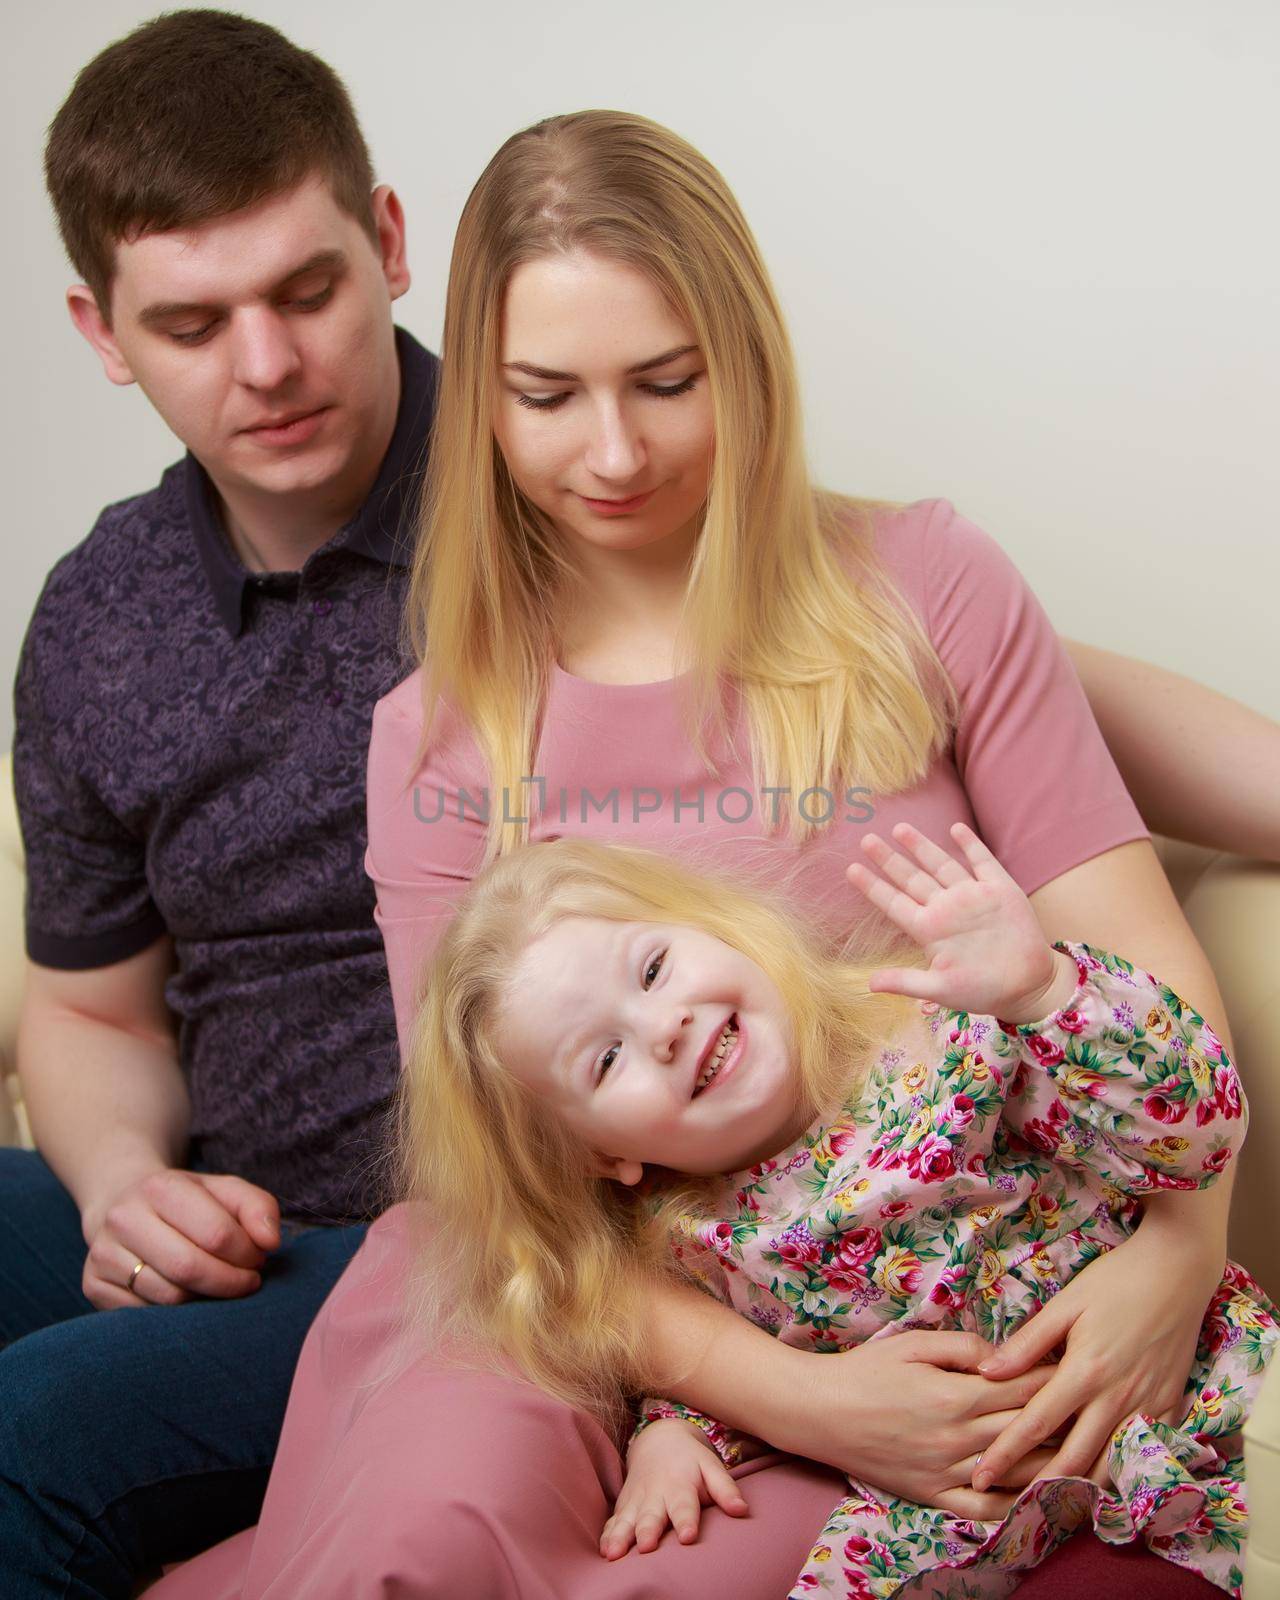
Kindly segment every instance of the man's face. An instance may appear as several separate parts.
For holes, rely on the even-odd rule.
[[[381,243],[377,247],[357,221],[335,203],[326,180],[314,176],[290,190],[197,226],[152,234],[117,245],[110,328],[71,290],[71,311],[115,382],[137,381],[169,427],[200,461],[224,495],[277,496],[341,489],[347,477],[369,472],[369,439],[384,450],[399,393],[390,305],[408,286],[400,211],[392,191],[380,189],[373,196]]]

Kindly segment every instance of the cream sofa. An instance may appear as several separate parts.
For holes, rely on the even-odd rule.
[[[1280,1299],[1280,1036],[1280,957],[1275,948],[1280,931],[1280,867],[1246,860],[1158,837],[1155,844],[1185,913],[1212,962],[1222,991],[1251,1108],[1251,1127],[1233,1198],[1230,1251]],[[24,969],[22,918],[23,855],[12,792],[11,764],[7,754],[0,761],[0,913],[9,959],[0,962],[0,1133],[0,1143],[30,1142],[13,1074],[14,1044]],[[1252,1527],[1246,1586],[1248,1600],[1280,1598],[1280,1368],[1276,1370],[1247,1429]]]

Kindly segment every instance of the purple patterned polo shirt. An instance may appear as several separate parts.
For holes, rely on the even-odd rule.
[[[117,963],[170,933],[178,964],[166,987],[192,1103],[190,1163],[239,1174],[273,1192],[290,1222],[339,1224],[371,1216],[385,1203],[382,1130],[398,1067],[395,1026],[373,888],[364,873],[366,754],[374,703],[414,668],[400,653],[399,632],[425,441],[434,406],[438,361],[402,330],[396,330],[402,390],[393,441],[362,511],[295,572],[249,575],[217,523],[207,477],[191,456],[168,469],[155,490],[105,509],[89,536],[52,568],[22,646],[15,687],[14,783],[26,854],[26,948],[34,962],[73,971]]]

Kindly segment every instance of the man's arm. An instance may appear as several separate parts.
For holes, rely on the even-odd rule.
[[[1280,724],[1229,697],[1167,669],[1064,638],[1064,643],[1112,756],[1146,824],[1157,833],[1263,860],[1280,860]]]
[[[189,1098],[179,1063],[173,1019],[164,1002],[165,983],[174,965],[173,941],[167,935],[127,960],[92,970],[61,971],[29,961],[17,1040],[17,1067],[33,1135],[45,1160],[78,1203],[88,1238],[92,1237],[113,1197],[130,1183],[184,1161],[190,1113]]]
[[[30,962],[17,1040],[18,1071],[36,1144],[79,1207],[88,1254],[83,1281],[84,1293],[100,1310],[154,1303],[176,1304],[195,1295],[234,1298],[257,1290],[265,1253],[279,1242],[278,1206],[273,1196],[238,1176],[184,1172],[190,1117],[189,1098],[163,990],[174,963],[173,941],[167,935],[128,960],[92,970],[61,971]]]

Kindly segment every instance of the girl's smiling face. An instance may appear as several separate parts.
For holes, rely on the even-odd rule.
[[[806,1128],[813,1115],[797,1105],[790,1022],[779,991],[754,960],[698,928],[574,916],[561,919],[527,946],[512,970],[496,1022],[495,1043],[507,1071],[546,1100],[596,1154],[602,1174],[636,1183],[646,1162],[697,1175],[738,1171],[782,1149]]]

